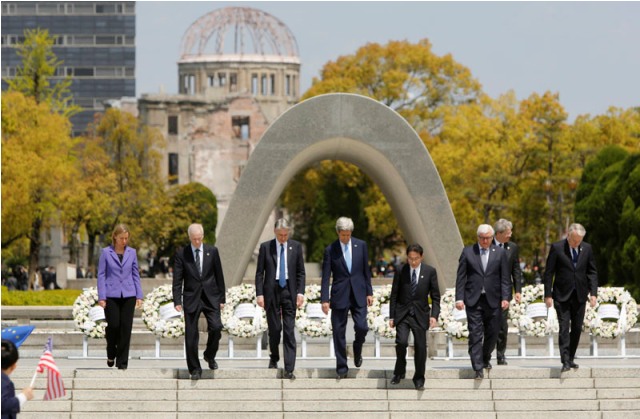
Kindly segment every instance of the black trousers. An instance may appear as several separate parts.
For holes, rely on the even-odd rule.
[[[494,308],[490,307],[484,294],[483,294],[474,306],[466,306],[467,317],[469,333],[469,353],[473,369],[476,371],[481,370],[484,366],[490,362],[492,352],[495,348],[502,315],[502,311],[500,306]]]
[[[368,326],[366,318],[367,312],[367,307],[366,303],[361,307],[357,307],[354,294],[350,290],[350,307],[343,309],[331,309],[331,320],[333,331],[333,338],[336,360],[336,372],[339,374],[344,374],[348,372],[347,358],[346,353],[346,328],[348,320],[348,315],[350,311],[354,324],[355,338],[353,346],[354,356],[361,356],[363,344],[365,341],[368,330]]]
[[[394,375],[401,376],[406,373],[406,356],[410,330],[414,338],[414,360],[415,370],[413,378],[414,383],[419,381],[424,382],[425,378],[425,369],[427,354],[427,343],[426,334],[427,330],[420,326],[415,317],[410,314],[403,318],[399,324],[395,325],[396,329],[396,361],[394,371]]]
[[[107,354],[107,358],[115,361],[116,367],[128,367],[129,352],[133,320],[136,301],[136,297],[127,297],[125,298],[107,298],[105,310],[105,318],[108,324],[106,328]]]
[[[564,302],[559,302],[554,299],[554,306],[557,313],[559,324],[559,346],[561,361],[563,364],[573,361],[578,347],[581,335],[586,307],[586,303],[579,303],[575,289],[568,300]]]
[[[505,354],[507,345],[508,327],[508,309],[502,311],[502,317],[500,330],[498,336],[496,345],[497,359],[500,360],[505,360]]]
[[[202,371],[198,355],[199,337],[198,322],[200,314],[204,314],[207,322],[207,327],[208,335],[207,344],[204,352],[204,356],[209,359],[214,360],[218,350],[221,333],[223,327],[221,319],[220,307],[217,301],[213,306],[207,301],[202,301],[196,310],[190,312],[184,311],[185,323],[185,348],[188,368],[190,375],[197,371]]]
[[[281,335],[283,335],[283,351],[285,371],[292,373],[295,367],[296,353],[295,322],[296,308],[291,297],[290,291],[287,285],[283,288],[277,285],[275,289],[275,301],[269,305],[266,311],[269,337],[270,359],[276,363],[280,360],[279,353],[279,347]]]

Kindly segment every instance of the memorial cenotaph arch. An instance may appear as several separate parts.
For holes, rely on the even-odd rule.
[[[355,94],[336,93],[313,97],[292,107],[275,120],[267,130],[253,152],[240,178],[221,227],[216,244],[220,252],[227,287],[240,284],[269,214],[286,186],[298,172],[315,163],[324,160],[339,160],[355,164],[378,185],[390,205],[407,242],[421,244],[425,250],[425,262],[437,268],[441,292],[454,286],[458,260],[463,244],[440,177],[425,146],[415,131],[399,114],[377,101]],[[353,235],[358,236],[357,224]]]

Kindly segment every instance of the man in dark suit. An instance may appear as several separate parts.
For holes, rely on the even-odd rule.
[[[520,304],[523,279],[519,258],[519,249],[515,242],[510,241],[513,226],[511,222],[505,219],[499,219],[494,225],[495,234],[494,243],[495,245],[504,249],[507,254],[507,261],[511,279],[513,283],[513,289],[515,292],[515,301]],[[507,345],[508,327],[508,312],[505,310],[502,314],[502,320],[496,347],[498,365],[507,365],[505,354]]]
[[[284,219],[278,219],[274,226],[275,239],[263,242],[260,246],[255,279],[257,304],[266,310],[269,336],[270,359],[269,368],[276,368],[279,360],[279,348],[281,332],[283,332],[283,350],[285,370],[283,378],[295,379],[294,371],[296,356],[295,322],[296,310],[304,303],[305,279],[305,271],[302,246],[299,242],[289,239],[290,227],[288,221]]]
[[[581,224],[571,224],[568,230],[567,238],[552,244],[548,255],[543,279],[545,300],[547,307],[554,306],[557,313],[559,324],[559,346],[563,372],[579,367],[574,361],[581,334],[586,306],[585,304],[590,294],[590,303],[593,308],[596,304],[598,280],[596,266],[591,245],[583,241],[586,231]]]
[[[414,357],[415,371],[413,379],[416,390],[424,390],[425,376],[425,367],[427,355],[427,342],[426,335],[428,328],[437,326],[437,320],[440,310],[440,295],[436,270],[432,267],[423,263],[423,248],[417,244],[407,246],[407,263],[394,276],[390,300],[390,326],[396,328],[396,355],[397,359],[391,384],[397,384],[405,377],[406,367],[406,355],[410,330],[413,334],[414,340]],[[431,295],[432,305],[431,310],[428,299]]]
[[[478,243],[464,248],[459,260],[456,283],[456,301],[455,305],[458,310],[466,309],[469,333],[469,353],[476,380],[484,378],[483,368],[491,369],[491,355],[495,347],[500,326],[502,311],[508,308],[511,297],[511,284],[509,278],[510,272],[508,268],[506,251],[492,243],[494,234],[493,228],[487,224],[481,224],[477,230]]]
[[[360,367],[362,363],[362,347],[368,331],[367,316],[367,306],[371,306],[373,299],[373,292],[371,282],[371,273],[368,262],[368,252],[366,242],[351,236],[354,226],[352,219],[345,217],[340,217],[336,223],[336,231],[339,238],[325,249],[322,265],[321,300],[323,313],[328,314],[331,308],[331,320],[333,331],[333,339],[336,357],[336,370],[338,379],[346,378],[348,373],[346,350],[346,329],[349,311],[354,323],[355,338],[353,346],[355,367]],[[329,280],[333,276],[331,287]]]
[[[218,369],[215,359],[223,326],[220,314],[225,302],[225,283],[218,249],[214,246],[203,244],[204,232],[202,224],[191,224],[188,229],[188,233],[191,244],[176,251],[173,280],[173,296],[176,311],[184,311],[185,323],[185,340],[187,363],[191,379],[196,380],[201,378],[202,371],[198,355],[199,334],[198,327],[198,320],[202,312],[207,320],[208,338],[203,360],[207,361],[210,369]]]

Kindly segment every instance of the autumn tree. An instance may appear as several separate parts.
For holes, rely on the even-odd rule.
[[[430,42],[425,39],[415,44],[405,41],[392,41],[384,45],[370,43],[358,49],[355,54],[341,57],[326,64],[321,71],[321,79],[315,78],[311,88],[304,94],[303,99],[322,94],[340,92],[360,94],[378,100],[403,116],[424,139],[441,131],[444,108],[477,101],[481,91],[479,83],[474,79],[468,69],[455,61],[451,55],[437,56],[432,50]],[[351,213],[354,223],[358,217],[357,229],[367,229],[358,234],[372,242],[373,257],[377,258],[383,255],[383,250],[398,244],[401,237],[400,231],[389,205],[378,187],[358,169],[343,162],[321,162],[296,177],[284,193],[282,203],[299,220],[298,225],[310,224],[309,230],[304,232],[310,260],[318,260],[318,251],[335,237],[334,231],[335,217]],[[312,178],[318,193],[302,194],[299,198],[311,200],[295,205],[295,199],[306,186]],[[341,205],[334,199],[348,199],[340,214],[337,207]],[[327,195],[333,196],[334,200],[327,201]],[[318,231],[328,227],[328,233]]]
[[[46,102],[37,103],[32,97],[27,97],[19,92],[12,91],[2,94],[2,249],[25,237],[29,240],[29,277],[32,285],[39,260],[41,241],[41,232],[54,220],[58,218],[61,199],[73,178],[77,176],[72,152],[75,141],[69,136],[70,124],[67,118],[52,111]]]

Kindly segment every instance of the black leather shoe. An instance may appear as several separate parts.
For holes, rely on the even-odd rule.
[[[476,380],[480,380],[484,378],[484,374],[482,370],[477,370],[475,373],[475,378]]]
[[[208,363],[209,369],[214,370],[218,369],[218,365],[215,359],[208,358],[205,354],[203,357],[203,359]]]
[[[404,373],[403,375],[394,375],[391,381],[391,384],[395,385],[400,383],[401,380],[405,378],[405,377]]]
[[[570,361],[569,364],[570,367],[574,369],[578,369],[579,367],[580,366],[573,361]]]
[[[484,368],[488,370],[491,370],[492,369],[492,365],[489,361],[489,363],[484,364]]]
[[[115,360],[113,360],[107,359],[107,366],[109,367],[113,367],[115,364]]]
[[[291,372],[285,371],[283,375],[283,378],[291,380],[295,380],[296,379],[295,375]]]
[[[414,382],[415,388],[416,390],[420,391],[424,390],[424,381],[420,380]]]
[[[362,356],[358,356],[354,358],[354,361],[355,367],[359,368],[362,364],[363,360]]]
[[[562,367],[561,372],[565,372],[570,371],[571,367],[570,363],[563,363]]]
[[[190,377],[192,381],[193,380],[199,380],[201,378],[202,372],[199,370],[197,370],[193,372]]]
[[[277,369],[278,367],[278,366],[276,361],[270,360],[269,363],[268,368],[271,369]]]
[[[498,359],[497,364],[500,365],[508,365],[507,361],[504,359]]]
[[[339,380],[347,378],[348,374],[347,372],[343,373],[338,373],[336,378],[338,379],[336,380]]]

